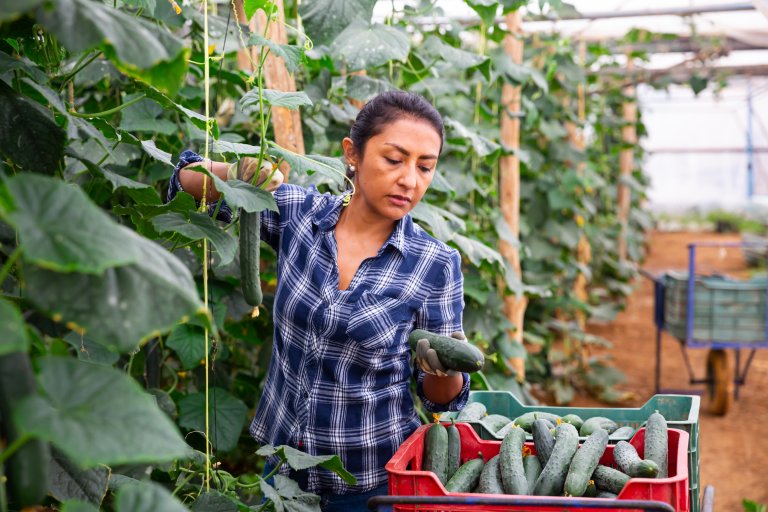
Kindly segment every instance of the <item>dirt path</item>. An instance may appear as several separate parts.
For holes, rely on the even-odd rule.
[[[714,485],[716,493],[715,510],[725,512],[742,511],[742,499],[746,498],[768,504],[768,471],[765,464],[768,459],[768,437],[765,430],[768,423],[768,401],[765,396],[768,385],[768,348],[757,351],[748,375],[746,386],[741,388],[739,400],[733,403],[728,414],[723,417],[712,416],[703,411],[700,415],[700,452],[701,486]],[[613,342],[614,346],[612,352],[616,366],[626,374],[627,382],[622,388],[634,392],[637,397],[627,406],[639,406],[654,394],[655,329],[653,321],[653,285],[648,279],[643,278],[638,281],[625,311],[611,325],[590,325],[588,330]],[[649,254],[643,268],[655,273],[664,270],[687,268],[687,243],[702,241],[739,241],[739,236],[695,233],[653,233],[650,238]],[[680,390],[703,390],[703,385],[691,386],[679,343],[666,333],[662,343],[662,387]],[[697,271],[717,271],[731,275],[743,274],[746,265],[739,249],[708,249],[697,256]],[[691,364],[698,377],[704,376],[707,349],[688,349]],[[588,398],[580,397],[576,405],[600,406]],[[728,350],[729,364],[734,367],[734,350]]]

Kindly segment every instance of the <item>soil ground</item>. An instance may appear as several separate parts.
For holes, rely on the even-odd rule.
[[[761,503],[768,503],[768,472],[765,467],[768,456],[768,437],[765,432],[768,421],[768,349],[757,350],[744,385],[726,416],[712,416],[703,409],[700,413],[700,463],[701,489],[708,485],[715,486],[715,511],[736,512],[742,510],[742,500],[746,498]],[[610,324],[588,326],[588,331],[606,338],[615,345],[611,352],[616,367],[624,371],[627,381],[621,388],[632,392],[636,397],[625,406],[640,406],[654,394],[655,340],[653,285],[649,279],[640,278],[625,310]],[[740,236],[708,233],[654,232],[649,236],[649,252],[642,268],[655,274],[667,270],[687,270],[687,244],[700,241],[738,241]],[[685,393],[704,392],[704,385],[691,385],[679,342],[666,332],[662,342],[661,387]],[[697,259],[697,271],[725,273],[734,276],[744,275],[747,267],[740,250],[736,248],[702,250]],[[708,348],[687,350],[696,377],[703,378]],[[606,407],[586,397],[580,396],[572,405]],[[734,366],[734,350],[727,350],[730,368]],[[742,350],[742,365],[747,351]]]

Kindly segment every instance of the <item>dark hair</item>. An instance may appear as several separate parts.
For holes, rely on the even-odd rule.
[[[358,154],[362,159],[366,144],[370,138],[382,132],[385,126],[403,118],[409,118],[426,121],[436,130],[440,137],[440,151],[442,151],[445,134],[443,121],[439,113],[431,103],[418,94],[396,90],[382,92],[365,104],[358,114],[350,130],[349,136]],[[355,175],[348,170],[347,174],[350,179]]]

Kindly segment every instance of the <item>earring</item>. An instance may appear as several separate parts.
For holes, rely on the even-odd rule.
[[[350,164],[348,167],[350,172],[353,173],[357,172],[356,171],[356,167],[355,166]]]

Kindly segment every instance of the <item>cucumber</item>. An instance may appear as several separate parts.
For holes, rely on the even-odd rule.
[[[556,428],[554,448],[547,463],[537,481],[534,490],[533,494],[539,496],[558,496],[562,495],[568,470],[572,460],[578,448],[578,433],[574,426],[568,423],[560,423]]]
[[[582,436],[588,436],[593,433],[597,429],[605,429],[609,434],[618,429],[618,424],[609,418],[596,416],[585,420],[578,433]]]
[[[636,432],[634,428],[630,426],[624,426],[619,428],[610,434],[609,440],[627,440],[632,438]]]
[[[503,427],[494,433],[494,436],[498,439],[503,439],[509,431],[513,428],[520,428],[516,425],[515,425],[513,421],[511,421],[508,423]]]
[[[481,419],[480,421],[490,432],[495,433],[512,422],[512,420],[505,416],[497,414],[490,414]]]
[[[572,424],[579,431],[581,427],[585,421],[581,417],[575,414],[568,414],[561,417],[561,421]]]
[[[543,467],[545,467],[548,462],[556,441],[545,420],[535,420],[532,427],[534,444],[536,448],[537,454]]]
[[[532,454],[526,454],[523,459],[523,464],[524,472],[529,492],[533,490],[536,482],[542,470],[542,465],[538,457]]]
[[[668,475],[668,435],[666,418],[658,412],[654,412],[649,418],[646,425],[644,444],[644,456],[646,460],[650,460],[656,463],[659,468],[658,478],[666,478]]]
[[[501,444],[499,455],[500,455],[499,463],[503,486],[503,488],[506,494],[521,495],[529,494],[523,464],[523,447],[525,440],[525,431],[521,428],[512,428],[506,435]]]
[[[499,462],[499,455],[496,455],[486,462],[481,473],[478,486],[477,492],[485,494],[504,494],[502,478],[501,477]]]
[[[610,467],[602,465],[598,465],[594,472],[592,477],[598,490],[603,491],[607,491],[618,495],[630,479],[630,477],[620,471]]]
[[[481,419],[486,416],[487,412],[486,406],[480,402],[473,402],[465,406],[459,413],[456,418],[457,421],[477,421]]]
[[[38,439],[32,439],[24,444],[4,463],[8,498],[12,509],[20,509],[40,504],[46,497],[48,489],[48,475],[50,455],[50,448],[48,443]],[[12,410],[21,399],[36,393],[36,383],[30,359],[26,352],[16,352],[0,356],[0,437],[5,438],[5,448],[20,436],[12,419]]]
[[[596,498],[613,499],[617,499],[618,495],[614,493],[606,491],[601,491],[597,493]]]
[[[411,348],[415,350],[418,340],[423,339],[427,339],[430,343],[430,347],[436,351],[438,358],[445,368],[465,372],[475,372],[481,370],[484,365],[484,355],[480,350],[469,342],[455,339],[451,337],[436,334],[420,329],[413,330],[409,337]]]
[[[477,486],[484,466],[484,462],[481,452],[478,458],[468,461],[460,467],[446,485],[447,492],[470,492]]]
[[[444,485],[447,481],[448,443],[448,435],[447,430],[441,423],[434,423],[427,431],[424,446],[424,452],[422,470],[433,472]]]
[[[246,303],[255,307],[261,305],[263,298],[260,277],[260,240],[261,218],[260,212],[247,212],[241,209],[239,238],[241,290]]]
[[[594,480],[590,479],[588,482],[587,488],[583,495],[583,497],[596,497],[598,493],[598,491]]]
[[[566,496],[581,497],[586,492],[590,479],[602,456],[607,446],[609,434],[604,429],[598,429],[585,440],[572,459],[565,482],[564,489]]]
[[[447,441],[448,445],[447,456],[447,465],[446,478],[449,479],[456,473],[460,466],[460,462],[461,442],[459,430],[455,425],[455,421],[453,419],[451,424],[447,429]]]
[[[524,414],[514,419],[515,424],[521,427],[528,432],[532,432],[532,424],[537,419],[542,419],[549,422],[554,426],[560,418],[558,415],[546,412],[538,411],[533,411]]]
[[[659,472],[659,467],[654,461],[641,459],[638,454],[634,446],[625,441],[620,441],[614,446],[613,455],[614,459],[617,464],[619,469],[631,477],[655,478]]]

